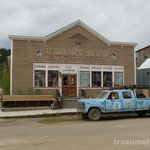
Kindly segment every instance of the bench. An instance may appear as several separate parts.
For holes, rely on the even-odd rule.
[[[26,107],[43,107],[48,106],[49,108],[54,101],[54,99],[53,95],[11,95],[13,96],[8,95],[4,95],[3,97],[2,95],[2,107],[5,108],[11,108]]]

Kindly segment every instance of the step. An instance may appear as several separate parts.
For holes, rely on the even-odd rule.
[[[63,108],[77,108],[77,103],[78,99],[74,99],[70,98],[72,99],[66,98],[68,99],[63,99]]]

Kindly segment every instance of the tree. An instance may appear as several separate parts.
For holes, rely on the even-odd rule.
[[[10,93],[10,73],[8,69],[4,71],[3,71],[0,76],[1,76],[0,81],[0,85],[1,85],[3,89],[3,93],[9,95]]]
[[[9,93],[10,85],[10,72],[8,62],[8,56],[10,56],[10,49],[6,49],[2,48],[1,50],[0,48],[0,85],[2,86],[4,94],[9,94],[10,92]]]

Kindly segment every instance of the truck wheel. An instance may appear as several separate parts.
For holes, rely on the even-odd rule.
[[[101,116],[101,114],[100,110],[96,108],[93,108],[89,111],[88,116],[89,120],[93,121],[97,121],[100,120]]]
[[[146,113],[145,111],[140,111],[136,113],[141,117],[144,117]]]

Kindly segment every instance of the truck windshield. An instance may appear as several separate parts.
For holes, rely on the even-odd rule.
[[[107,91],[102,91],[98,94],[97,98],[104,99],[106,96],[107,98],[107,96],[109,92]]]

